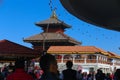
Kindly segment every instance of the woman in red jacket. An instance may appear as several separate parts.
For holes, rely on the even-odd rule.
[[[24,69],[25,63],[23,62],[25,61],[20,59],[16,61],[15,64],[15,69],[16,67],[15,72],[11,73],[13,74],[8,75],[6,80],[34,80],[31,75],[27,74]]]

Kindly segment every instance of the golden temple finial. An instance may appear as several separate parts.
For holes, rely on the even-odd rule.
[[[50,18],[54,18],[57,19],[56,11],[56,7],[52,12],[52,14]]]

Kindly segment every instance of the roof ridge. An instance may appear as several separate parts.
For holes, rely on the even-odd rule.
[[[92,46],[98,50],[100,50],[98,47],[94,46]]]
[[[20,44],[14,42],[6,39],[2,40],[0,40],[0,43],[2,41],[6,42],[11,43],[14,45],[18,45],[19,47],[23,47],[28,49],[33,50],[33,49]]]
[[[8,41],[10,40],[4,39],[2,40],[0,40],[0,42],[3,42]]]
[[[120,56],[118,55],[117,54],[113,52],[107,51],[107,52],[111,54],[109,55],[113,54],[111,55]]]

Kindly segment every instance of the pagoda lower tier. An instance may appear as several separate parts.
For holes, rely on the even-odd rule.
[[[25,39],[24,40],[24,41],[32,44],[34,49],[41,52],[44,50],[48,51],[46,50],[51,46],[72,46],[81,44],[81,43],[77,41],[63,33],[40,33],[42,34],[38,34]]]

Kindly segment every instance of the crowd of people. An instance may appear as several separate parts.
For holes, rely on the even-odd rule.
[[[114,77],[114,75],[109,73],[105,74],[103,73],[101,69],[99,69],[98,68],[97,73],[93,72],[89,72],[89,74],[86,73],[88,72],[82,72],[82,70],[78,70],[78,71],[72,69],[73,63],[70,61],[69,60],[66,64],[67,69],[62,71],[62,76],[59,78],[62,80],[117,80],[119,79],[114,79],[113,75]]]
[[[48,54],[44,54],[46,55],[41,56],[40,61],[40,67],[34,67],[34,69],[26,71],[25,70],[25,61],[21,59],[16,60],[15,65],[14,67],[11,63],[9,66],[6,66],[5,64],[4,68],[1,69],[0,76],[0,80],[120,80],[120,75],[119,77],[120,72],[120,68],[119,70],[118,68],[114,74],[106,73],[108,74],[103,73],[101,69],[98,69],[96,73],[92,71],[91,73],[90,71],[88,75],[87,72],[82,72],[82,70],[81,69],[77,71],[72,69],[73,63],[71,61],[67,61],[66,64],[66,68],[68,69],[66,69],[61,72],[59,72],[56,59],[55,56]]]
[[[15,73],[16,79],[15,80],[24,80],[22,79],[20,78],[25,78],[26,80],[24,73],[25,75],[26,73],[30,75],[30,77],[31,75],[33,79],[31,80],[39,80],[41,75],[43,74],[43,70],[41,70],[39,66],[36,66],[32,68],[31,66],[27,68],[27,69],[26,71],[25,65],[25,61],[21,59],[18,60],[17,59],[14,66],[11,62],[8,66],[5,64],[4,67],[0,68],[0,80],[13,80],[15,79],[9,79],[13,77],[14,76],[10,77],[8,76],[14,73]],[[21,77],[19,77],[17,76],[23,74],[24,76],[24,77],[19,76]],[[32,79],[27,79],[30,80]],[[17,79],[18,78],[20,79]]]

